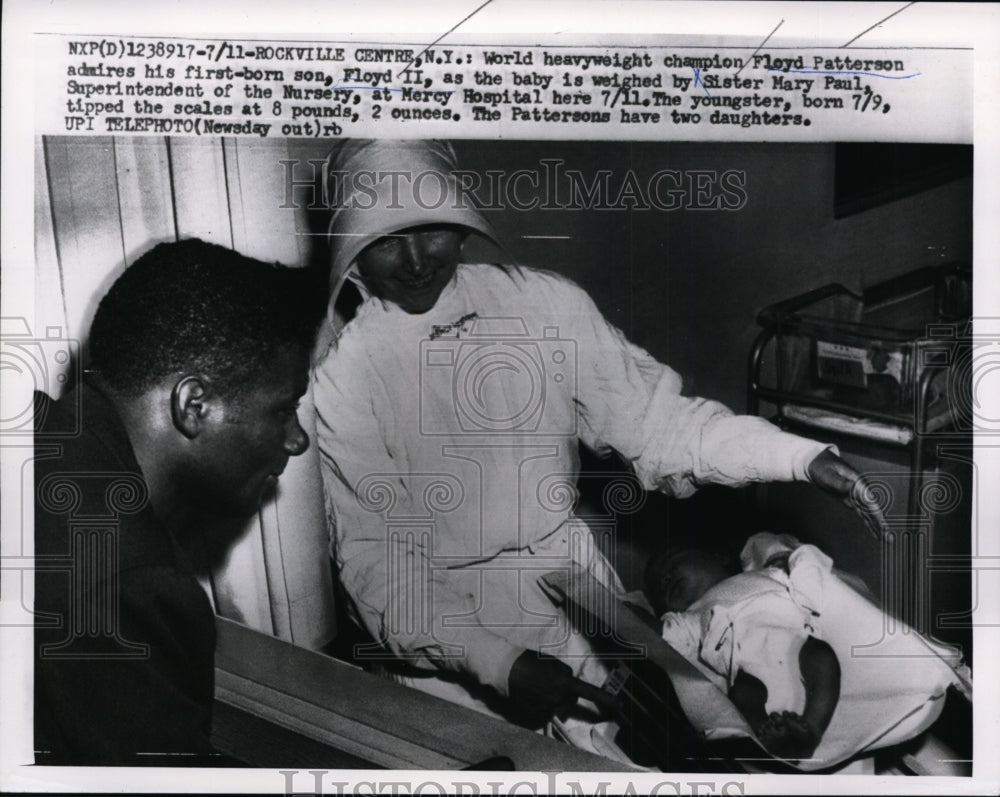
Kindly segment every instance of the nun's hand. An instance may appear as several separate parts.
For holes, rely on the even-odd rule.
[[[580,697],[590,701],[607,717],[617,719],[619,715],[619,706],[614,696],[600,688],[575,677],[570,667],[555,657],[528,649],[516,659],[508,678],[508,691],[510,697],[524,713],[528,724],[541,724],[555,716],[563,719]]]
[[[508,678],[508,693],[511,700],[526,714],[525,719],[529,725],[541,725],[555,715],[562,714],[576,703],[577,695],[574,685],[573,671],[567,664],[552,656],[527,649],[515,661]]]
[[[877,495],[868,484],[863,476],[844,460],[829,450],[825,450],[808,465],[808,472],[812,483],[829,493],[841,499],[843,503],[853,509],[862,519],[869,530],[878,537],[883,536],[887,530],[882,507],[877,499]]]

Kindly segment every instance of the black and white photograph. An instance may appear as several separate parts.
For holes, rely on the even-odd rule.
[[[314,793],[748,793],[803,788],[842,791],[986,793],[995,785],[996,692],[988,665],[997,643],[995,456],[996,248],[983,207],[997,196],[977,103],[998,62],[916,38],[907,47],[877,27],[942,10],[935,4],[847,4],[858,19],[841,27],[872,42],[795,41],[797,4],[779,5],[757,40],[674,37],[661,10],[654,32],[534,40],[474,26],[493,6],[457,3],[421,36],[318,31],[261,35],[35,30],[37,86],[65,86],[55,102],[40,94],[17,149],[19,185],[8,185],[14,146],[5,120],[3,367],[3,787],[12,791],[88,789]],[[916,129],[923,76],[933,95],[951,115]],[[23,229],[11,229],[12,187],[32,213]]]

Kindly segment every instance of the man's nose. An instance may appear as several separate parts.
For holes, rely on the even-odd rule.
[[[309,440],[308,436],[296,417],[293,420],[291,428],[285,440],[284,449],[290,456],[297,456],[305,452],[309,446]]]
[[[425,261],[423,247],[419,236],[411,233],[404,236],[403,242],[404,260],[405,268],[409,273],[420,276],[427,270],[427,265]]]

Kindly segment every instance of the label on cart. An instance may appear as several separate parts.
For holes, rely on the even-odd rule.
[[[860,348],[821,341],[816,341],[818,375],[820,379],[846,385],[863,388],[868,386],[866,362],[867,362],[867,350]]]

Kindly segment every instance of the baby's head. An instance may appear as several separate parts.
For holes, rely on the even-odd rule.
[[[696,549],[675,549],[660,553],[652,558],[646,569],[646,585],[649,599],[658,617],[669,611],[684,611],[710,588],[738,572],[726,566],[722,557],[707,551]]]

